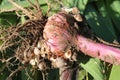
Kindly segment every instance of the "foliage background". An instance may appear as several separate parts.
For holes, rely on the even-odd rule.
[[[39,0],[41,7],[45,16],[46,14],[48,9],[48,5],[50,4],[53,8],[50,11],[48,15],[49,16],[59,11],[61,6],[66,7],[70,7],[68,8],[74,7],[78,7],[80,11],[80,13],[84,15],[88,23],[88,24],[92,29],[96,35],[104,40],[112,43],[114,41],[120,42],[120,8],[119,10],[120,4],[120,0],[47,0]],[[87,56],[83,55],[81,55],[80,63],[79,80],[119,80],[120,78],[120,67],[115,65],[111,65],[100,60],[95,58],[91,58]],[[24,15],[19,16],[17,15],[16,14],[14,10],[13,12],[14,6],[9,3],[8,0],[0,0],[0,29],[1,31],[3,27],[1,26],[4,26],[4,28],[8,27],[12,25],[16,25],[19,23],[23,23],[27,20],[26,19]],[[30,66],[26,68],[26,69],[19,72],[13,77],[14,79],[12,80],[42,80],[42,73],[39,71],[35,69],[31,69],[31,66]],[[8,66],[6,62],[5,63],[2,59],[3,54],[1,52],[0,55],[0,80],[4,80],[8,77],[11,72],[10,70],[12,70],[14,71],[18,66],[13,65],[15,66],[10,65],[10,69],[6,66]],[[53,70],[50,70],[48,74],[48,80],[58,80],[59,77],[57,68]],[[26,1],[28,0],[15,0],[17,3],[23,7],[30,7],[30,4]],[[10,51],[12,50],[7,50],[4,55],[6,59],[10,58],[8,57],[14,54]],[[0,45],[4,42],[0,41]],[[34,4],[34,0],[30,0],[33,2]],[[11,63],[14,63],[12,60],[11,61]],[[48,3],[46,3],[47,1]]]

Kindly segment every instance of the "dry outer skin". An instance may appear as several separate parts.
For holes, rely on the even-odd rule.
[[[48,19],[48,20],[45,26],[43,33],[44,39],[45,37],[46,42],[50,49],[52,53],[54,53],[58,55],[61,55],[65,52],[71,48],[71,46],[73,46],[75,39],[74,41],[76,32],[74,29],[74,27],[68,27],[72,25],[68,24],[68,22],[66,18],[69,16],[65,14],[61,12],[62,13],[58,13],[58,15],[55,15],[49,18]]]

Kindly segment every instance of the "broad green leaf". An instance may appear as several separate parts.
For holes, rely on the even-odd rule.
[[[19,20],[19,19],[15,13],[13,12],[8,12],[6,13],[0,13],[0,25],[4,26],[2,25],[7,26],[16,25],[16,24]]]
[[[50,71],[49,69],[48,78],[47,80],[59,80],[60,75],[59,74],[59,70],[57,69],[51,69]]]
[[[21,80],[27,80],[28,78],[27,74],[28,75],[29,74],[25,72],[27,71],[23,70],[21,72]]]
[[[22,15],[20,19],[20,20],[22,24],[25,23],[26,19],[25,16]]]
[[[6,67],[5,64],[3,64],[0,60],[0,80],[6,80],[7,77],[9,73],[8,70],[4,67]],[[0,54],[1,54],[1,53],[0,52]]]
[[[78,7],[81,13],[82,15],[84,11],[88,2],[88,0],[78,0],[76,6],[77,7]]]
[[[100,0],[89,0],[87,1],[92,2],[98,1]]]
[[[1,4],[3,0],[0,0],[0,4]]]
[[[118,65],[119,66],[114,65],[112,68],[109,80],[119,80],[120,78],[120,66]]]
[[[120,35],[120,8],[119,10],[120,4],[120,0],[108,0],[110,1],[106,0],[106,3],[107,9],[112,20],[115,26],[116,30],[116,32],[117,30]]]
[[[102,71],[103,69],[101,65],[101,61],[100,63],[99,59],[91,58],[88,62],[84,64],[85,63],[80,63],[80,67],[81,65],[83,69],[84,68],[88,73],[92,75],[95,80],[104,80],[104,76]]]
[[[98,8],[99,12],[102,16],[100,17],[104,18],[101,20],[105,21],[105,25],[103,22],[104,26],[105,27],[108,29],[108,32],[109,30],[112,35],[110,35],[116,37],[114,27],[113,29],[113,25],[110,17],[104,2],[104,0],[100,0],[96,2],[96,4]]]
[[[21,76],[20,80],[43,80],[41,72],[37,69],[34,68],[30,66],[28,66],[23,70],[21,71],[20,78]],[[20,75],[16,76],[19,77],[19,76]]]
[[[75,1],[79,1],[77,0],[62,0],[62,2],[63,2],[65,7],[69,7],[70,8],[74,7],[74,5]]]
[[[88,4],[85,11],[85,16],[88,22],[88,23],[97,36],[107,41],[112,42],[113,42],[114,39],[116,39],[116,35],[115,37],[114,32],[111,32],[111,29],[108,29],[108,28],[110,25],[112,29],[112,25],[110,24],[109,23],[107,18],[106,20],[106,16],[104,13],[105,16],[101,15],[102,14],[98,11],[96,9],[92,4]],[[114,31],[113,29],[112,31]]]
[[[0,6],[0,10],[2,11],[6,11],[9,10],[7,11],[14,9],[14,7],[11,3],[10,4],[8,0],[3,0],[1,5]],[[22,0],[20,1],[16,1],[17,4],[23,7],[30,7],[31,6],[30,3],[29,4],[27,0]],[[38,0],[41,6],[43,6],[47,3],[46,2],[45,0]],[[31,2],[35,4],[35,1],[34,0],[30,0]],[[6,7],[6,5],[7,5],[7,6]]]
[[[65,6],[66,8],[66,6],[70,8],[74,7],[78,7],[81,13],[83,14],[83,12],[85,8],[88,1],[89,0],[63,0],[63,2]]]
[[[79,80],[83,80],[84,79],[86,75],[86,71],[84,70],[80,70],[79,73],[79,77],[78,75],[79,79]]]

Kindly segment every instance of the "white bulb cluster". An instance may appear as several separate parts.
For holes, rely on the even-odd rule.
[[[38,70],[43,70],[51,68],[59,68],[69,65],[70,61],[72,63],[74,61],[76,61],[76,55],[73,51],[72,53],[72,50],[67,50],[64,54],[63,56],[58,56],[53,53],[51,53],[49,48],[46,44],[44,40],[40,40],[37,44],[37,45],[34,49],[34,56],[29,62],[32,66],[36,66],[40,69]]]

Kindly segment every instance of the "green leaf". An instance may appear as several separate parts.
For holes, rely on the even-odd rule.
[[[74,7],[74,4],[76,0],[62,0],[62,2],[63,2],[65,7],[69,7],[70,8]]]
[[[1,4],[3,0],[0,0],[0,4]]]
[[[6,67],[5,64],[0,61],[0,80],[5,80],[9,73],[7,69],[4,67]],[[1,53],[0,52],[0,54],[1,54]]]
[[[78,7],[81,13],[82,15],[84,11],[88,2],[88,0],[78,0],[76,7]]]
[[[109,80],[119,80],[120,78],[120,66],[118,65],[119,66],[114,65],[112,68]]]
[[[106,23],[104,24],[103,22],[104,26],[105,27],[109,30],[112,35],[110,35],[116,37],[114,27],[112,23],[111,19],[108,12],[104,2],[104,0],[100,0],[98,1],[97,1],[96,5],[97,5],[99,13],[100,13],[102,18],[103,18],[102,21]]]
[[[19,19],[15,13],[13,12],[8,12],[4,13],[0,13],[0,25],[8,26],[15,25],[16,25],[16,24]]]
[[[95,2],[99,0],[97,0],[87,0],[90,2]]]
[[[97,36],[105,40],[106,41],[113,42],[114,39],[116,39],[116,34],[115,36],[114,31],[112,25],[113,24],[111,24],[109,19],[107,19],[106,15],[108,15],[104,13],[104,16],[102,15],[103,13],[102,14],[97,10],[96,9],[92,4],[88,4],[85,11],[85,16],[88,22],[88,23]],[[99,6],[98,8],[100,8]],[[109,28],[110,26],[110,30]],[[104,8],[103,9],[104,11]]]
[[[79,77],[78,75],[79,79],[79,80],[83,80],[84,79],[86,75],[86,71],[82,69],[82,70],[79,71]]]
[[[101,61],[100,63],[99,59],[97,59],[91,58],[88,62],[84,64],[85,63],[80,63],[80,67],[81,65],[83,69],[84,68],[88,73],[92,75],[95,80],[104,80],[104,76],[102,72],[102,70],[103,70],[101,66]]]
[[[0,11],[5,11],[14,9],[15,8],[11,3],[10,4],[8,0],[3,0],[1,5],[0,6]],[[26,0],[22,0],[20,1],[16,1],[17,4],[23,7],[30,7],[31,6],[29,2]],[[46,4],[45,0],[38,0],[40,4],[41,5],[45,5]],[[33,3],[35,3],[35,1],[33,0],[29,0]],[[6,5],[7,5],[7,6],[6,7]]]
[[[79,8],[80,12],[83,13],[83,11],[84,11],[87,4],[88,0],[63,0],[64,5],[70,8],[75,7]]]
[[[57,69],[51,69],[50,71],[49,69],[48,78],[47,80],[59,80],[60,75],[59,74],[59,70]]]
[[[27,80],[28,78],[27,74],[28,75],[29,74],[25,72],[27,71],[23,70],[21,72],[21,80]]]
[[[25,23],[26,20],[25,16],[22,15],[20,19],[22,24]]]
[[[120,8],[119,10],[120,4],[120,0],[108,0],[110,1],[106,0],[106,4],[108,12],[115,26],[116,30],[116,32],[117,30],[120,36]]]

